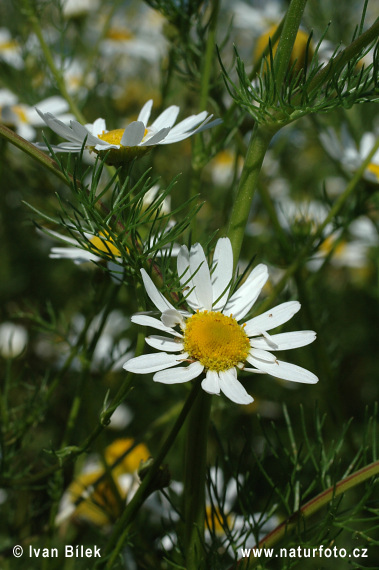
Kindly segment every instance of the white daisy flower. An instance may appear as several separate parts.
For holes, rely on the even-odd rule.
[[[374,132],[365,132],[362,136],[358,147],[348,130],[345,124],[341,129],[340,138],[332,127],[323,131],[320,135],[321,142],[328,154],[334,159],[341,163],[342,167],[349,173],[355,172],[366,158],[373,148],[378,136],[378,132],[377,128]],[[379,183],[379,149],[372,158],[364,173],[364,178],[374,183]]]
[[[157,117],[149,127],[148,122],[150,117],[153,101],[149,100],[143,107],[139,114],[137,121],[131,122],[125,129],[107,130],[105,120],[101,118],[97,119],[93,124],[82,125],[76,121],[71,121],[69,126],[65,125],[51,113],[44,113],[37,109],[37,111],[46,124],[55,132],[69,141],[52,148],[57,152],[80,152],[85,141],[85,147],[97,153],[111,152],[108,157],[108,162],[112,164],[118,163],[143,154],[156,144],[169,144],[181,141],[197,133],[221,123],[220,119],[209,122],[213,115],[209,115],[204,111],[196,115],[192,115],[183,120],[175,126],[174,125],[180,110],[178,106],[174,105],[169,107]],[[45,145],[37,145],[41,148],[47,149]]]
[[[254,7],[244,2],[232,3],[232,10],[234,14],[233,24],[238,28],[248,30],[256,34],[261,34],[263,29],[279,21],[283,12],[283,5],[278,0],[266,0],[263,2],[258,2]]]
[[[0,28],[0,61],[3,61],[10,66],[14,67],[15,69],[20,70],[24,67],[24,62],[22,56],[22,52],[21,48],[19,44],[12,36],[8,29],[4,28]]]
[[[142,276],[147,294],[161,313],[161,320],[145,314],[137,314],[132,317],[132,322],[145,326],[149,326],[172,335],[174,339],[156,334],[145,339],[148,344],[162,352],[139,356],[126,362],[124,367],[127,371],[140,374],[154,373],[153,381],[170,384],[187,382],[205,373],[201,388],[211,394],[224,394],[235,403],[248,404],[254,400],[237,379],[237,372],[247,362],[255,368],[244,368],[251,372],[266,373],[285,380],[313,384],[319,380],[315,375],[304,368],[278,360],[270,351],[286,350],[307,345],[315,340],[316,333],[312,331],[302,331],[271,335],[266,332],[286,322],[301,308],[297,301],[286,302],[246,322],[242,321],[254,304],[268,278],[268,268],[262,264],[255,267],[243,285],[229,298],[233,269],[233,255],[229,238],[220,238],[217,243],[210,270],[201,245],[196,243],[189,251],[185,245],[181,247],[177,260],[178,275],[183,289],[187,292],[186,301],[192,312],[178,311],[157,289],[145,270],[141,269]]]
[[[9,104],[4,104],[1,109],[1,122],[14,128],[19,135],[25,139],[31,141],[35,139],[36,135],[36,131],[35,127],[42,127],[44,123],[39,114],[34,107],[21,103],[11,103]],[[53,96],[43,100],[37,104],[40,110],[46,112],[54,112],[59,118],[61,124],[66,123],[73,119],[73,115],[67,112],[69,108],[68,103],[61,96]]]
[[[94,11],[98,8],[98,0],[63,0],[62,4],[62,8],[64,17],[68,19],[73,18],[82,17],[89,13],[89,12]]]
[[[105,261],[113,281],[117,283],[122,281],[124,273],[123,260],[123,254],[116,245],[111,233],[105,230],[98,233],[83,232],[83,235],[76,231],[77,239],[63,235],[52,230],[43,229],[39,232],[51,237],[56,238],[65,244],[62,246],[55,246],[51,248],[49,255],[50,259],[69,259],[73,261],[75,265],[86,265],[90,263],[98,263]],[[159,234],[151,237],[148,243],[143,244],[144,252],[150,257],[153,255],[159,257],[168,253],[172,256],[176,257],[179,252],[179,246],[175,244],[171,245],[165,245],[159,250],[149,254],[149,250],[153,249],[161,237]],[[167,224],[166,232],[170,229],[175,222]],[[125,246],[126,253],[129,249]],[[152,187],[152,191],[156,187]]]

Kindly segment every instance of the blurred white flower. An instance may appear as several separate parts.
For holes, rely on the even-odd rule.
[[[106,428],[113,430],[122,430],[129,425],[133,418],[133,413],[129,407],[125,404],[120,404],[113,413],[110,420],[110,424]]]
[[[73,18],[84,16],[89,12],[94,11],[98,8],[99,4],[99,0],[62,0],[62,8],[64,17],[68,19]]]
[[[83,98],[89,91],[95,87],[96,77],[95,73],[91,70],[84,78],[85,71],[85,67],[83,63],[77,59],[73,59],[64,61],[63,74],[66,87],[68,92],[81,98]]]
[[[26,347],[28,342],[28,334],[26,329],[22,325],[18,325],[7,321],[0,324],[0,355],[5,358],[15,358],[22,354]]]
[[[266,29],[270,26],[279,22],[284,11],[283,3],[278,0],[273,0],[259,1],[255,2],[255,6],[249,5],[244,2],[240,2],[232,3],[232,9],[234,16],[233,23],[235,27],[242,29],[248,30],[258,35],[262,34],[262,31]]]
[[[33,141],[36,136],[36,127],[41,127],[45,124],[42,118],[37,112],[35,108],[22,103],[11,103],[2,106],[1,111],[1,122],[14,128],[18,134],[26,140]],[[74,118],[72,114],[67,112],[69,108],[68,103],[62,97],[54,96],[41,101],[36,105],[45,112],[52,112],[56,114],[62,123],[66,123]]]
[[[24,62],[22,56],[22,51],[20,46],[16,40],[14,40],[11,34],[8,29],[4,28],[0,28],[0,60],[20,71],[24,66]]]
[[[211,161],[209,164],[210,171],[213,184],[220,186],[228,186],[233,183],[234,175],[238,179],[242,170],[243,164],[243,160],[242,156],[236,157],[235,153],[230,150],[226,149],[217,154]]]
[[[322,144],[327,152],[332,158],[340,163],[343,169],[350,173],[354,173],[368,156],[379,136],[379,130],[377,129],[373,132],[365,132],[362,136],[358,146],[354,141],[345,124],[343,124],[341,130],[340,136],[338,136],[335,130],[330,127],[320,133],[320,139]],[[374,155],[364,173],[364,178],[377,184],[379,183],[379,149]]]

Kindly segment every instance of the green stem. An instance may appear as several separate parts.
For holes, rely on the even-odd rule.
[[[184,543],[186,562],[186,570],[200,570],[205,569],[204,544],[205,514],[205,486],[208,430],[211,406],[211,396],[202,391],[191,411],[188,421],[186,443],[184,490]]]
[[[38,40],[47,64],[62,95],[68,103],[71,111],[80,123],[85,124],[86,122],[84,117],[69,93],[68,92],[63,75],[56,67],[53,56],[48,45],[45,40],[33,5],[30,0],[23,0],[24,11],[29,21]]]
[[[365,32],[361,35],[340,53],[336,57],[331,59],[328,64],[319,71],[311,81],[307,89],[308,94],[320,88],[331,76],[339,71],[363,49],[378,38],[379,34],[379,19]]]
[[[238,261],[251,206],[263,160],[271,140],[276,131],[279,130],[279,126],[272,127],[262,126],[256,124],[253,131],[242,172],[239,185],[230,218],[227,234],[232,243],[234,263],[235,267]]]
[[[287,535],[289,531],[296,527],[299,523],[299,520],[307,519],[337,497],[358,485],[379,474],[379,460],[366,466],[340,481],[333,486],[327,489],[309,501],[290,517],[260,541],[257,548],[271,548]],[[249,569],[255,566],[259,563],[259,559],[254,559],[252,555],[249,559]],[[245,562],[241,560],[238,564],[241,570]]]
[[[143,480],[138,490],[117,523],[109,540],[106,548],[103,561],[99,562],[99,567],[106,563],[106,570],[111,570],[130,532],[129,526],[147,497],[155,490],[154,481],[163,462],[166,456],[176,439],[183,424],[201,389],[200,381],[194,383],[191,391],[172,429],[158,454]]]
[[[278,46],[274,59],[274,68],[276,92],[278,95],[281,91],[283,82],[288,69],[289,64],[294,45],[300,24],[307,0],[292,0],[289,7],[284,21],[283,28],[279,41]]]
[[[56,176],[67,185],[70,186],[70,177],[67,177],[60,169],[58,163],[51,158],[44,152],[40,150],[34,145],[21,137],[4,125],[0,124],[0,136],[36,160]]]
[[[202,67],[200,91],[199,106],[201,112],[207,107],[213,69],[213,63],[215,55],[216,33],[218,13],[219,11],[219,0],[212,0],[213,5],[209,23],[209,30],[207,38],[205,55],[203,60]],[[200,193],[201,174],[204,163],[204,147],[202,134],[195,135],[193,144],[192,165],[193,172],[192,173],[190,188],[190,198],[192,198]],[[195,215],[191,221],[192,240],[196,242],[197,236],[197,218]]]

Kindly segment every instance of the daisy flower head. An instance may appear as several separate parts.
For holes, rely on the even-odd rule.
[[[379,131],[377,125],[372,132],[365,132],[357,145],[345,124],[343,124],[341,130],[340,137],[333,128],[330,127],[320,134],[320,139],[323,146],[327,153],[335,160],[341,163],[344,170],[349,173],[354,173],[360,166],[367,157],[373,148],[377,139]],[[363,175],[365,179],[375,184],[379,184],[379,151],[377,151],[372,158]]]
[[[210,121],[213,116],[204,111],[196,115],[191,115],[174,126],[180,110],[178,106],[172,105],[160,114],[149,127],[148,123],[152,109],[153,101],[149,100],[143,107],[138,116],[137,120],[130,123],[127,127],[108,131],[104,119],[100,118],[91,124],[82,125],[76,121],[71,121],[69,126],[64,124],[51,113],[44,113],[37,109],[37,111],[43,120],[54,132],[63,137],[68,141],[53,147],[55,152],[80,152],[83,146],[88,149],[98,154],[102,157],[108,153],[106,161],[110,164],[118,164],[143,155],[156,145],[164,145],[181,141],[197,133],[221,123],[221,119]],[[41,148],[47,149],[46,145],[37,145]]]
[[[140,269],[147,295],[161,313],[160,320],[146,314],[136,314],[131,318],[134,323],[155,328],[172,336],[153,335],[146,338],[147,344],[161,352],[135,357],[125,363],[124,367],[127,371],[140,374],[154,373],[153,381],[168,384],[183,383],[205,374],[201,386],[209,394],[223,394],[237,404],[250,404],[253,400],[237,378],[237,371],[241,368],[253,373],[266,373],[285,380],[313,384],[319,380],[315,375],[304,368],[278,360],[270,351],[280,351],[304,346],[314,341],[317,334],[312,331],[301,331],[270,335],[267,331],[286,323],[301,307],[297,301],[286,302],[260,315],[246,321],[243,320],[254,304],[268,278],[267,266],[260,264],[254,269],[244,283],[230,296],[233,273],[233,258],[231,242],[228,238],[222,238],[217,241],[212,263],[209,267],[201,244],[195,244],[189,251],[186,246],[182,246],[177,257],[177,267],[180,283],[186,294],[186,301],[190,311],[177,310],[158,290],[144,269]],[[254,368],[245,368],[245,363],[249,364]]]
[[[33,141],[36,137],[37,133],[36,128],[42,127],[45,123],[37,112],[35,108],[23,103],[18,103],[9,99],[8,103],[6,102],[1,106],[0,113],[0,121],[10,127],[14,128],[18,134],[26,140]],[[53,96],[45,99],[37,104],[41,112],[53,112],[59,119],[62,124],[67,123],[73,119],[73,115],[68,112],[69,108],[68,104],[61,96]]]

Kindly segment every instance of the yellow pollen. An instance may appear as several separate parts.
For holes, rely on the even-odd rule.
[[[12,111],[18,116],[21,121],[27,123],[28,121],[26,114],[22,107],[18,105],[16,105],[12,107]]]
[[[111,256],[121,257],[121,253],[114,244],[113,240],[107,232],[100,232],[98,236],[94,236],[90,241],[90,242],[94,248]]]
[[[246,360],[250,350],[250,344],[249,339],[244,330],[232,316],[227,317],[220,312],[215,312],[201,311],[187,319],[184,335],[184,350],[189,353],[189,358],[199,361],[205,368],[218,372],[227,370]]]
[[[122,147],[129,146],[127,145],[121,145],[121,140],[124,133],[125,129],[117,129],[106,132],[100,135],[98,135],[98,138],[110,144],[116,145],[120,145]],[[144,137],[145,137],[148,132],[147,128],[146,130],[145,128]]]
[[[134,38],[133,34],[129,31],[129,30],[121,28],[111,28],[108,32],[106,37],[114,41],[128,41]]]
[[[328,255],[332,250],[334,246],[335,241],[335,237],[329,236],[322,242],[319,248],[320,250],[323,254]],[[341,241],[334,249],[334,255],[338,257],[339,255],[343,254],[343,253],[346,248],[346,242]]]
[[[213,507],[210,505],[206,505],[206,523],[209,527],[215,534],[219,536],[225,534],[225,526],[231,528],[233,523],[232,516],[228,515],[222,516],[220,511],[217,507]]]
[[[298,71],[304,67],[308,40],[308,35],[303,30],[299,30],[297,33],[290,60],[290,66],[295,65],[295,71]],[[259,37],[256,43],[254,53],[254,62],[258,61],[262,56],[262,54],[268,45],[278,26],[274,25],[266,32]],[[311,43],[308,48],[308,63],[311,59],[314,53]],[[272,54],[275,56],[279,41],[279,38],[272,47]],[[268,52],[266,56],[268,60],[270,56]]]
[[[0,43],[0,51],[4,51],[18,49],[18,45],[16,41],[12,40],[8,40],[10,41],[7,41]]]
[[[370,163],[367,168],[367,170],[368,170],[377,177],[377,178],[379,182],[379,164],[371,163]]]

